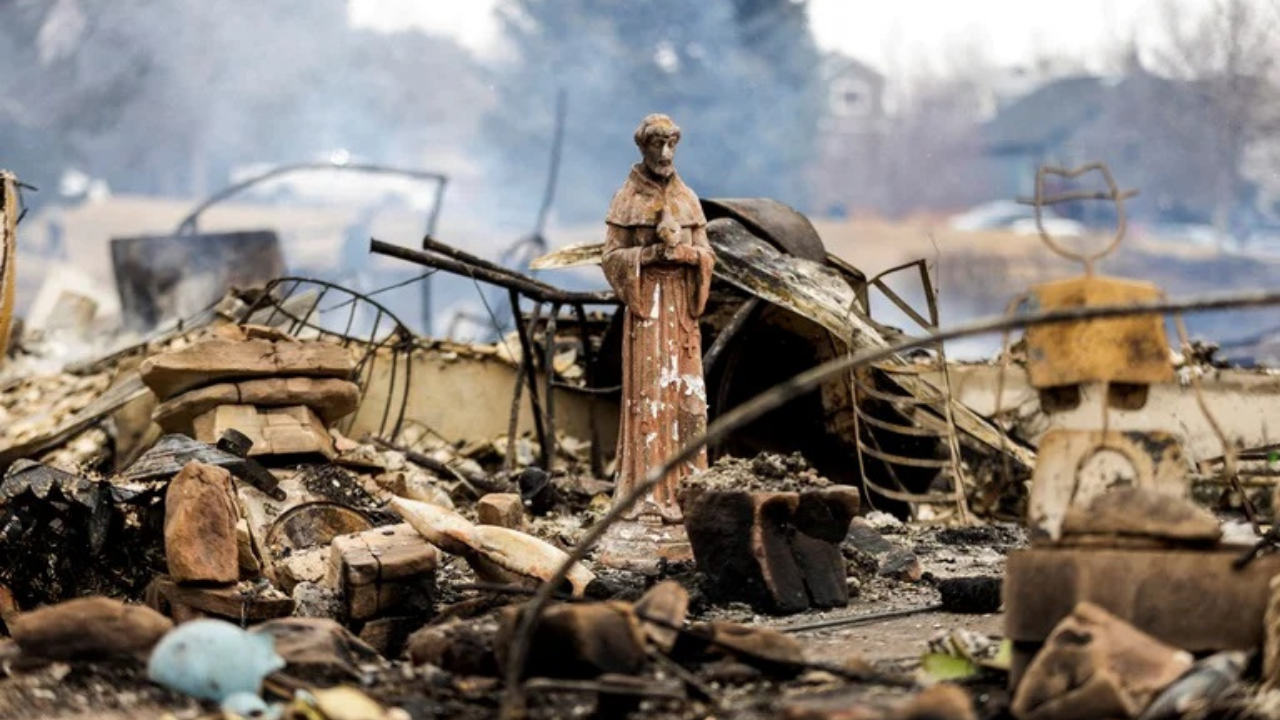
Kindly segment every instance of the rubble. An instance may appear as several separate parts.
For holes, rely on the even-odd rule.
[[[1036,408],[1005,434],[1001,413],[981,410],[905,354],[827,381],[776,418],[711,442],[712,467],[682,479],[676,498],[683,521],[633,525],[626,541],[688,540],[693,560],[657,549],[643,557],[645,573],[609,567],[609,546],[581,547],[628,484],[615,485],[619,331],[608,313],[544,314],[544,305],[616,304],[610,293],[568,293],[513,271],[486,266],[482,281],[510,284],[520,330],[492,347],[418,338],[398,323],[384,339],[328,331],[280,287],[248,293],[196,322],[46,377],[16,375],[0,389],[4,475],[0,492],[0,618],[13,640],[0,642],[0,698],[55,694],[63,681],[126,687],[172,710],[184,699],[148,682],[140,657],[156,682],[203,701],[190,709],[312,717],[493,717],[500,694],[523,693],[530,717],[783,717],[787,718],[1176,717],[1261,699],[1251,685],[1276,683],[1275,530],[1193,502],[1190,477],[1206,475],[1205,454],[1182,426],[1138,422],[1180,379],[1213,382],[1196,364],[1174,369],[1157,315],[1060,323],[1030,332],[1017,357]],[[752,201],[706,201],[708,239],[719,258],[699,330],[710,419],[722,418],[755,392],[823,361],[890,346],[898,334],[865,314],[868,279],[823,251],[815,229],[783,233],[779,217],[804,217]],[[1157,297],[1151,287],[1094,275],[1034,289],[1034,305],[1062,309]],[[899,460],[864,466],[859,435],[876,422],[933,434],[881,453]],[[955,466],[903,474],[900,490],[879,473],[902,460],[934,462],[953,439]],[[429,238],[423,247],[465,269],[480,260]],[[76,332],[87,307],[75,302],[57,332]],[[1017,506],[1026,526],[990,521]],[[1267,449],[1249,448],[1243,462],[1267,465]],[[1245,658],[1263,648],[1261,678]],[[565,583],[549,585],[571,558]]]
[[[1240,651],[1228,651],[1210,656],[1199,661],[1174,682],[1167,686],[1147,707],[1140,716],[1140,720],[1168,720],[1206,711],[1214,705],[1242,694],[1242,676],[1250,660],[1248,654]]]
[[[664,580],[648,590],[635,604],[635,609],[646,635],[651,643],[663,652],[670,653],[678,638],[678,628],[682,627],[688,614],[690,600],[688,591],[678,583],[672,580]]]

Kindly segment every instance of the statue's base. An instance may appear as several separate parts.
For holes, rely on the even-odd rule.
[[[684,524],[667,524],[658,516],[642,515],[633,519],[620,521],[612,526],[601,539],[599,561],[609,567],[650,575],[658,575],[660,562],[688,562],[693,560],[693,554]]]

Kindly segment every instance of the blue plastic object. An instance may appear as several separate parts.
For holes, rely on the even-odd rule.
[[[203,619],[182,624],[167,634],[153,649],[148,665],[148,675],[152,681],[179,692],[198,698],[220,702],[237,693],[259,694],[264,676],[284,667],[285,661],[275,652],[273,639],[267,635],[250,633],[230,623],[219,620]]]

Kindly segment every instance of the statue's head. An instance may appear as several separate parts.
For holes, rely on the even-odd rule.
[[[635,132],[634,139],[643,157],[643,162],[648,172],[657,177],[668,178],[675,173],[674,158],[675,148],[680,138],[680,128],[665,114],[652,114],[644,118]]]

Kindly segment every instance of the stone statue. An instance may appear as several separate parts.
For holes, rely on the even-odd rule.
[[[613,198],[606,219],[607,233],[602,265],[606,278],[624,304],[622,395],[616,499],[625,495],[653,469],[672,456],[686,441],[703,433],[706,426],[706,396],[702,367],[699,319],[707,303],[715,257],[706,237],[706,221],[697,197],[676,174],[673,161],[681,130],[664,114],[646,116],[633,136],[644,160],[634,165],[626,182]],[[649,528],[648,537],[659,535],[678,544],[683,534],[682,517],[676,495],[679,480],[706,467],[705,451],[673,472],[627,515],[633,526],[619,531],[633,540],[644,540],[636,524]],[[621,545],[615,532],[613,542],[605,541],[605,561]]]

